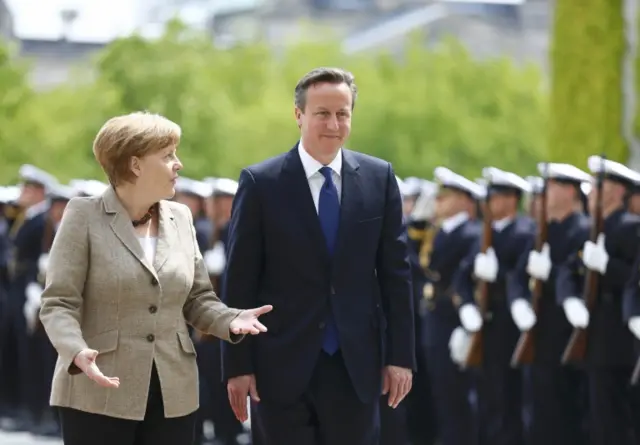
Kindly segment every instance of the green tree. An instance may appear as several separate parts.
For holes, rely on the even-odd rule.
[[[144,109],[163,114],[179,123],[183,129],[183,139],[179,151],[187,176],[237,176],[241,168],[286,150],[296,142],[299,133],[293,118],[293,91],[295,83],[304,73],[317,66],[343,66],[355,74],[360,93],[356,104],[350,148],[385,158],[393,163],[398,174],[430,177],[434,166],[446,165],[470,177],[478,176],[482,166],[491,165],[525,174],[534,170],[534,162],[545,158],[547,103],[540,72],[532,66],[519,67],[505,59],[476,60],[456,42],[447,42],[436,49],[426,49],[417,39],[408,44],[404,55],[400,58],[384,54],[345,56],[337,44],[298,43],[276,54],[261,44],[240,45],[230,49],[219,49],[206,38],[173,22],[161,39],[151,42],[135,36],[113,42],[94,61],[95,81],[77,87],[66,85],[38,96],[15,119],[14,126],[22,139],[22,147],[9,168],[15,169],[18,163],[43,160],[52,172],[66,180],[71,177],[100,175],[90,150],[94,135],[104,121],[115,114]]]
[[[17,120],[16,118],[24,107],[33,99],[34,93],[28,84],[27,75],[27,67],[23,64],[17,62],[13,49],[6,45],[0,40],[0,155],[3,162],[0,165],[0,180],[6,182],[16,177],[16,171],[11,171],[6,168],[7,163],[13,165],[12,161],[21,159],[21,155],[11,148],[16,140],[14,126]]]
[[[623,2],[603,0],[593,0],[588,6],[568,0],[558,0],[555,7],[552,45],[551,50],[552,84],[550,99],[550,110],[549,147],[552,159],[585,167],[589,155],[604,153],[611,159],[625,163],[628,156],[628,148],[621,133],[622,123],[622,62],[625,49],[624,22],[622,10]]]

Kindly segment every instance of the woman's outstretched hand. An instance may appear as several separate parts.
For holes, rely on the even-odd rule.
[[[274,308],[270,304],[253,309],[243,310],[230,324],[230,331],[234,334],[238,335],[243,334],[247,334],[256,335],[262,332],[267,332],[267,328],[258,319],[260,316],[269,312]]]

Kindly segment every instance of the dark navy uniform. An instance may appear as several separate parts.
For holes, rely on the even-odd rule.
[[[4,311],[0,337],[0,352],[3,358],[2,366],[5,373],[3,384],[7,385],[3,389],[10,399],[9,403],[20,412],[15,413],[19,416],[24,416],[31,383],[28,378],[30,367],[27,328],[23,308],[26,300],[25,291],[28,284],[37,280],[38,272],[38,262],[42,249],[42,242],[45,225],[47,203],[43,201],[27,210],[23,217],[14,222],[10,236],[9,275],[10,281],[9,285],[6,311]]]
[[[480,233],[478,222],[472,220],[467,210],[474,205],[474,200],[485,194],[483,187],[443,167],[437,167],[433,173],[439,186],[436,210],[449,212],[438,216],[442,219],[439,227],[433,230],[431,240],[422,248],[420,261],[425,270],[426,280],[422,290],[419,311],[423,328],[421,343],[425,351],[440,440],[443,445],[470,445],[475,443],[472,408],[470,400],[471,384],[471,374],[453,362],[449,350],[451,334],[460,326],[458,311],[462,299],[456,294],[455,284],[460,264],[473,250],[478,241]]]
[[[587,347],[585,361],[588,384],[588,408],[589,442],[594,445],[614,444],[618,445],[637,444],[640,439],[635,431],[640,413],[638,409],[638,387],[629,387],[629,379],[634,363],[634,338],[623,318],[622,303],[625,285],[632,274],[632,270],[640,245],[640,217],[626,212],[621,194],[628,192],[634,183],[640,183],[640,175],[621,164],[592,155],[588,161],[589,170],[595,174],[603,174],[602,201],[604,206],[618,206],[616,210],[606,216],[597,240],[585,242],[583,249],[571,256],[559,272],[556,290],[559,301],[563,304],[567,318],[573,325],[580,326],[587,324]],[[582,299],[585,273],[592,269],[598,276],[597,300],[589,315]]]
[[[523,422],[522,371],[510,366],[511,357],[521,333],[512,319],[510,308],[515,299],[522,297],[512,285],[512,277],[521,256],[531,244],[535,236],[535,224],[529,216],[516,216],[492,222],[492,261],[496,262],[497,269],[491,280],[487,279],[489,302],[483,330],[483,351],[482,366],[475,373],[478,415],[477,419],[479,440],[479,445],[521,445],[524,440]],[[504,194],[514,195],[519,199],[523,192],[531,190],[529,183],[516,175],[493,168],[483,169],[483,176],[488,180],[489,206],[496,195]],[[475,276],[482,276],[477,268],[480,251],[480,242],[478,242],[472,255],[462,263],[458,288],[464,305],[473,304],[476,285]]]
[[[38,273],[37,282],[29,283],[25,291],[27,300],[24,307],[24,312],[28,329],[28,336],[30,373],[28,377],[30,382],[30,390],[28,400],[29,409],[34,423],[32,432],[38,435],[55,437],[59,435],[60,431],[56,415],[49,405],[49,398],[51,391],[51,384],[58,354],[49,339],[38,317],[42,290],[45,284],[48,255],[60,222],[63,210],[70,199],[79,195],[78,191],[70,187],[59,185],[49,187],[48,194],[50,205],[45,217],[45,224],[42,240],[42,253],[38,262]]]
[[[474,437],[472,409],[469,399],[470,395],[471,383],[469,372],[461,369],[451,361],[449,350],[449,340],[453,332],[460,324],[457,311],[461,302],[454,290],[454,281],[461,262],[477,242],[480,234],[479,225],[469,219],[467,214],[462,213],[452,217],[459,220],[448,219],[455,225],[450,229],[441,228],[435,236],[432,253],[427,272],[428,283],[424,285],[421,312],[423,316],[423,342],[429,367],[430,380],[438,423],[438,428],[441,442],[445,445],[465,445],[475,443]]]
[[[425,327],[420,312],[423,296],[423,290],[427,281],[423,266],[420,261],[420,253],[424,250],[431,250],[436,228],[426,221],[409,221],[408,236],[409,257],[411,265],[414,302],[414,319],[416,339],[416,352],[417,370],[414,374],[412,389],[408,396],[404,405],[406,412],[408,433],[410,442],[419,444],[430,445],[434,444],[438,436],[436,417],[428,371],[429,365],[422,340]],[[386,397],[382,398],[382,404],[386,403]],[[384,424],[381,431],[384,437]]]
[[[238,444],[236,438],[243,430],[242,424],[236,419],[231,408],[226,389],[226,383],[222,381],[220,340],[212,336],[203,335],[196,342],[200,379],[200,392],[201,396],[200,421],[211,420],[214,424],[216,440],[222,445],[233,445]],[[214,223],[203,217],[195,218],[196,237],[207,266],[214,289],[218,295],[222,295],[224,272],[226,261],[226,247],[228,235],[228,224],[223,224],[218,227],[214,227]],[[238,183],[232,180],[220,178],[209,184],[210,192],[206,197],[223,194],[231,196],[235,193],[232,189]],[[195,187],[190,192],[204,198],[205,194],[199,191],[199,187]],[[202,442],[202,431],[198,431],[197,444]],[[222,186],[226,186],[225,190],[221,190]]]
[[[518,216],[505,227],[493,228],[493,245],[499,265],[497,280],[489,285],[489,319],[485,320],[483,361],[481,369],[476,373],[476,383],[478,399],[478,426],[480,445],[517,445],[522,443],[524,437],[521,414],[522,408],[522,378],[521,371],[510,367],[510,360],[519,338],[520,332],[514,323],[509,308],[512,300],[521,296],[515,294],[508,284],[508,280],[522,254],[531,243],[535,234],[533,221],[529,217]],[[479,242],[475,251],[463,264],[458,288],[464,304],[474,303],[475,281],[473,277],[473,259],[479,250]]]
[[[606,444],[627,445],[636,444],[637,440],[633,425],[638,422],[637,399],[637,390],[628,387],[634,361],[633,337],[623,320],[622,299],[625,284],[630,277],[635,258],[640,247],[640,217],[628,213],[621,208],[608,216],[604,222],[605,248],[609,256],[609,261],[605,272],[599,279],[597,305],[591,313],[591,318],[587,329],[588,341],[586,356],[586,365],[588,373],[589,419],[589,439],[592,444]],[[556,291],[560,303],[571,297],[580,297],[583,293],[585,268],[579,250],[570,257],[558,272]],[[588,229],[582,233],[583,240],[589,239]]]
[[[589,218],[583,214],[575,212],[561,221],[552,221],[548,223],[548,235],[547,240],[552,265],[549,276],[543,284],[542,298],[539,302],[534,347],[534,363],[528,370],[527,392],[530,397],[532,419],[528,436],[531,444],[566,445],[582,445],[584,441],[582,423],[584,411],[583,384],[583,372],[574,366],[561,366],[561,358],[573,329],[567,320],[562,307],[557,304],[555,287],[559,268],[568,257],[583,246],[589,226]],[[530,299],[530,279],[526,271],[529,253],[534,247],[532,243],[523,253],[517,267],[517,279],[513,281],[515,295]]]

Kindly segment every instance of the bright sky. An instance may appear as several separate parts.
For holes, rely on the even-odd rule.
[[[131,34],[142,22],[140,12],[147,9],[150,4],[163,2],[156,0],[5,0],[14,17],[14,31],[19,38],[30,39],[60,39],[63,29],[60,11],[66,8],[72,8],[77,10],[79,14],[69,33],[69,40],[88,42],[107,42],[116,37]],[[263,0],[201,0],[190,2],[193,6],[182,9],[182,19],[195,26],[200,25],[207,15],[203,10],[226,9],[257,4]],[[165,3],[174,3],[169,0]]]
[[[136,0],[5,0],[13,15],[15,34],[21,38],[48,39],[59,39],[63,29],[60,11],[66,8],[75,7],[79,13],[76,21],[70,31],[69,38],[73,40],[95,42],[101,42],[110,40],[122,33],[128,34],[136,27]]]

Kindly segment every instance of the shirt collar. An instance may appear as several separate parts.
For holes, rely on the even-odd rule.
[[[298,151],[307,179],[308,179],[319,171],[324,165],[312,157],[306,150],[303,145],[302,141],[300,141],[298,147]],[[331,163],[327,166],[339,176],[341,175],[342,163],[342,149],[339,149],[338,153]]]
[[[43,200],[38,203],[31,206],[26,209],[25,214],[25,220],[31,219],[48,210],[49,204],[48,200]]]
[[[465,211],[456,214],[444,220],[441,225],[441,229],[447,234],[452,232],[469,219],[469,214]]]
[[[500,220],[493,221],[493,225],[492,223],[493,229],[494,229],[498,232],[501,232],[507,227],[515,220],[511,217],[507,217]]]

